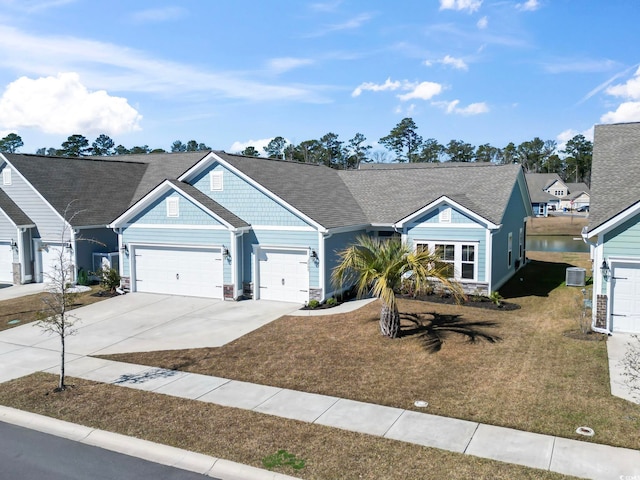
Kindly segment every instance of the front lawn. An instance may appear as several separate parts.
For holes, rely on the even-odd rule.
[[[461,338],[449,338],[438,353],[429,353],[414,336],[389,341],[378,333],[379,302],[375,302],[354,313],[313,317],[284,317],[221,348],[116,355],[105,357],[114,360],[152,365],[414,410],[415,400],[429,401],[428,413],[576,439],[575,429],[580,426],[590,426],[597,434],[589,441],[640,449],[640,406],[610,395],[605,336],[592,335],[597,341],[577,340],[564,334],[577,328],[578,306],[582,299],[581,288],[563,286],[566,266],[589,266],[588,254],[529,252],[531,261],[501,292],[505,300],[521,305],[520,310],[500,311],[408,300],[400,300],[400,311],[459,315],[470,321],[491,321],[498,325],[489,332],[503,339],[497,343],[469,344]]]

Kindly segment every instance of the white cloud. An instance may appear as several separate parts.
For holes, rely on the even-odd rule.
[[[640,121],[640,102],[626,102],[619,105],[615,111],[611,111],[601,116],[600,121],[604,123],[612,123],[635,122]]]
[[[621,98],[625,101],[619,105],[615,111],[610,111],[601,116],[600,120],[605,123],[615,123],[635,121],[640,121],[640,68],[638,68],[632,78],[621,84],[612,85],[606,88],[605,93],[612,96]]]
[[[489,17],[485,16],[478,20],[477,24],[476,24],[479,29],[486,29],[488,26],[488,18]]]
[[[304,58],[283,57],[281,58],[277,58],[271,59],[268,63],[269,69],[275,73],[283,73],[290,70],[304,66],[310,65],[314,63],[313,60]]]
[[[446,55],[441,61],[440,59],[440,63],[451,66],[456,69],[464,70],[468,70],[468,65],[461,59],[453,57],[449,55]]]
[[[398,105],[393,112],[404,117],[412,116],[414,113],[416,109],[416,105],[412,103],[413,104],[405,105]]]
[[[437,83],[431,82],[421,82],[415,86],[412,90],[405,94],[399,95],[397,96],[401,101],[405,101],[415,99],[428,100],[437,95],[441,93],[443,89],[442,85]]]
[[[263,147],[266,147],[273,138],[269,138],[254,140],[249,140],[244,142],[236,141],[230,146],[229,151],[233,153],[238,153],[244,151],[247,147],[252,146],[263,156],[264,152]]]
[[[13,129],[28,128],[35,128],[47,133],[56,134],[85,133],[104,133],[110,135],[115,135],[140,129],[139,124],[143,117],[129,105],[126,98],[111,96],[104,90],[90,92],[80,81],[77,73],[63,73],[55,77],[48,77],[33,79],[22,77],[8,85],[0,100],[0,127]]]
[[[383,84],[376,84],[372,82],[365,82],[356,87],[352,93],[352,97],[357,97],[361,95],[363,91],[374,91],[374,92],[390,90],[393,91],[401,88],[402,84],[400,81],[392,81],[389,77]]]
[[[363,13],[356,16],[341,23],[326,25],[317,31],[309,34],[307,37],[317,37],[325,35],[329,33],[340,31],[350,30],[354,30],[358,29],[374,17],[369,13]]]
[[[283,84],[273,85],[245,79],[241,73],[218,72],[206,70],[198,66],[153,57],[143,52],[117,45],[70,36],[40,36],[22,31],[13,27],[0,25],[0,68],[16,70],[32,76],[51,76],[63,71],[73,71],[79,73],[87,87],[95,90],[122,91],[135,91],[173,96],[194,93],[259,101],[282,100],[299,100],[313,102],[322,102],[326,99],[318,93],[322,87]]]
[[[471,116],[486,113],[490,111],[488,105],[484,102],[472,103],[465,107],[461,108],[458,107],[460,100],[457,99],[450,102],[443,101],[441,102],[433,102],[433,105],[443,108],[447,114],[455,114],[465,116]]]
[[[467,10],[472,13],[478,10],[482,4],[482,0],[440,0],[440,10],[446,10],[448,9],[461,11],[463,10]]]
[[[186,16],[187,10],[181,7],[165,7],[163,8],[148,9],[135,12],[131,15],[132,20],[139,23],[164,22],[174,20]]]
[[[593,141],[593,133],[594,129],[592,127],[582,132],[572,129],[565,130],[556,136],[557,147],[556,149],[558,152],[566,148],[566,143],[577,135],[581,134],[589,141]]]
[[[538,0],[527,0],[526,2],[518,4],[516,6],[519,10],[526,11],[534,11],[541,7]]]

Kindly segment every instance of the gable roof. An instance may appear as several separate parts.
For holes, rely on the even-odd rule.
[[[0,208],[17,227],[33,227],[35,224],[6,193],[0,189]]]
[[[590,223],[588,227],[588,232],[594,230],[609,220],[640,203],[640,123],[626,123],[622,124],[595,125],[591,181]]]
[[[588,186],[584,183],[566,183],[568,190],[568,194],[562,198],[567,199],[574,199],[579,197],[584,194],[590,197],[590,190]]]
[[[77,158],[5,153],[5,157],[9,162],[46,200],[63,218],[71,201],[71,212],[73,218],[68,219],[73,226],[79,227],[83,226],[106,225],[129,206],[147,168],[146,164],[127,161],[112,161],[102,157],[81,157]]]
[[[478,163],[451,166],[443,163],[427,168],[421,167],[411,168],[404,164],[401,168],[369,169],[354,171],[338,171],[338,174],[354,197],[358,199],[370,223],[393,224],[409,216],[429,204],[443,197],[447,197],[478,215],[496,224],[500,224],[518,176],[523,169],[519,164],[501,165]]]
[[[249,157],[216,151],[215,154],[241,172],[254,180],[293,207],[322,226],[329,228],[366,224],[370,222],[351,191],[341,179],[340,172],[325,166],[257,157]]]

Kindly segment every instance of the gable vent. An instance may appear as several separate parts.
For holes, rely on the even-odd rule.
[[[566,286],[585,286],[586,274],[586,269],[582,268],[574,267],[568,267],[566,270]]]

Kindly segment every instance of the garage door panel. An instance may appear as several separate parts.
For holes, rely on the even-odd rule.
[[[12,247],[8,244],[0,244],[0,283],[13,283],[13,252]]]
[[[223,269],[221,249],[174,248],[158,247],[137,247],[135,251],[135,264],[136,290],[142,292],[204,297],[215,298],[223,298]]]
[[[259,277],[260,299],[286,301],[303,303],[309,300],[309,286],[308,255],[306,251],[279,249],[266,249],[261,251],[259,258]]]
[[[615,265],[612,274],[612,306],[611,311],[612,327],[612,331],[640,333],[640,264],[626,263]]]

